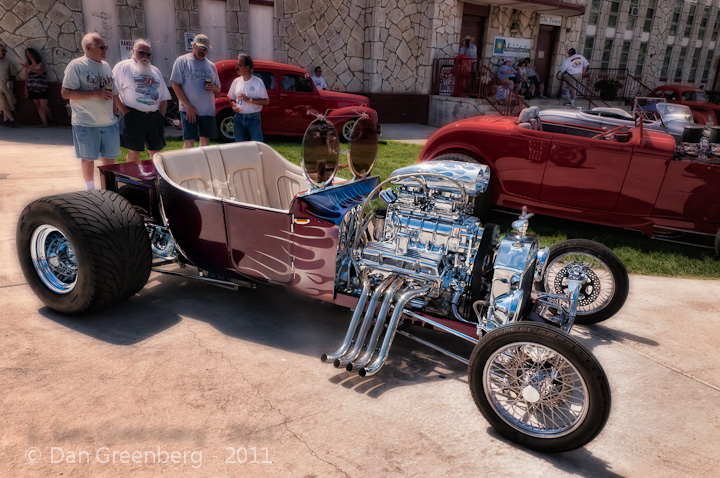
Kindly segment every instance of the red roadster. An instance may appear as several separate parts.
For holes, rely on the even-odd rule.
[[[569,219],[641,231],[648,236],[699,245],[705,242],[720,255],[720,127],[687,126],[679,146],[669,134],[643,130],[641,121],[633,127],[622,126],[609,130],[540,120],[534,106],[522,111],[520,117],[481,116],[458,121],[439,129],[429,140],[421,153],[420,161],[453,160],[486,164],[492,169],[491,187],[476,204],[476,214],[484,212],[494,205],[520,210],[524,204],[533,212]]]

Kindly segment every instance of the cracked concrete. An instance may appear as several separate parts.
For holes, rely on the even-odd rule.
[[[720,351],[718,347],[720,282],[632,276],[629,301],[618,315],[591,328],[576,327],[572,333],[596,355],[609,377],[614,405],[605,431],[584,449],[560,455],[545,455],[521,449],[499,437],[478,412],[469,393],[465,366],[397,336],[387,365],[377,376],[362,378],[320,362],[319,356],[338,347],[351,314],[343,308],[300,299],[270,287],[232,292],[177,277],[154,275],[142,292],[111,309],[82,318],[65,318],[43,307],[25,283],[15,256],[15,222],[24,205],[39,196],[76,190],[82,186],[68,128],[0,130],[0,255],[5,265],[0,271],[0,419],[0,476],[151,476],[396,477],[417,476],[609,476],[700,477],[717,475],[720,434],[720,397]],[[141,463],[133,462],[133,452],[140,452]],[[441,337],[448,345],[459,346],[452,339]]]

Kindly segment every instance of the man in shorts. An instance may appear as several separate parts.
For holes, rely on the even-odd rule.
[[[119,94],[116,98],[116,106],[121,111],[120,126],[120,145],[128,149],[127,162],[138,162],[140,152],[144,151],[146,144],[151,158],[165,146],[164,133],[165,122],[164,117],[167,105],[167,100],[171,99],[170,93],[158,68],[151,64],[151,45],[145,40],[140,39],[134,42],[131,58],[120,62],[113,68],[113,75]]]
[[[585,76],[589,63],[583,55],[577,54],[575,48],[570,48],[568,51],[568,57],[562,64],[559,71],[559,75],[562,79],[562,73],[566,71],[569,75],[565,77],[570,85],[569,91],[570,95],[570,101],[564,105],[567,106],[574,106],[576,84],[582,82],[582,80]]]
[[[183,131],[184,148],[192,148],[199,138],[199,146],[205,146],[209,144],[209,139],[217,137],[217,131],[215,115],[215,94],[221,91],[219,79],[215,65],[206,58],[211,48],[208,37],[203,34],[197,34],[192,43],[193,52],[177,58],[173,66],[171,76],[172,87],[175,92],[180,104],[180,112]]]
[[[9,127],[16,127],[17,124],[12,113],[15,109],[16,99],[13,93],[13,83],[14,69],[9,59],[6,58],[7,54],[7,47],[0,43],[0,117],[2,118],[4,126]]]
[[[88,190],[95,189],[94,180],[94,161],[100,158],[103,165],[113,164],[120,154],[119,129],[113,106],[113,97],[118,93],[113,81],[112,70],[105,60],[107,47],[101,36],[96,33],[89,33],[81,40],[85,56],[72,60],[66,68],[62,85],[61,94],[64,99],[70,100],[72,115],[72,126],[76,157],[81,159],[83,177]]]

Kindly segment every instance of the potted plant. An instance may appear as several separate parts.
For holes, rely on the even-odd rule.
[[[599,91],[599,96],[604,100],[613,100],[617,98],[617,94],[622,85],[618,80],[608,78],[597,81],[594,85],[595,90]]]

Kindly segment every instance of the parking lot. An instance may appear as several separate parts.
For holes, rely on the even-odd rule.
[[[289,295],[281,289],[268,287],[235,292],[179,278],[154,274],[141,293],[103,312],[80,318],[62,317],[42,305],[24,281],[15,253],[15,226],[21,210],[33,198],[81,189],[82,183],[69,128],[0,130],[0,137],[0,303],[0,423],[0,476],[297,476],[301,477],[514,476],[606,476],[702,477],[720,474],[720,353],[716,340],[720,335],[720,282],[631,275],[629,302],[615,317],[590,328],[576,327],[573,332],[597,357],[610,379],[613,403],[610,418],[602,434],[582,450],[550,456],[520,448],[501,438],[484,420],[471,399],[465,365],[397,336],[388,363],[378,375],[366,379],[319,362],[320,355],[339,347],[350,318],[349,310]]]

